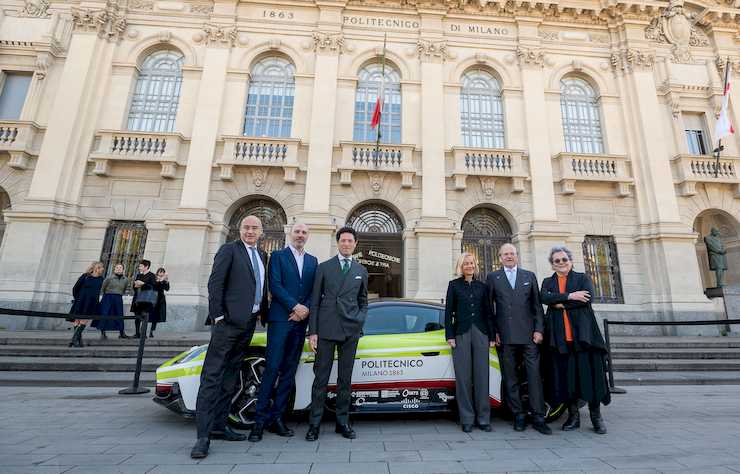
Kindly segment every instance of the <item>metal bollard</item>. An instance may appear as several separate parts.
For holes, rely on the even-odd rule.
[[[138,351],[133,383],[130,387],[121,390],[117,393],[124,395],[150,393],[149,389],[144,387],[140,387],[140,375],[142,366],[144,350],[148,325],[149,314],[153,308],[151,308],[145,312],[141,326],[141,330]]]

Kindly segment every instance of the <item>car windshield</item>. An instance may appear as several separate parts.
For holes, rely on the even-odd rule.
[[[363,335],[394,334],[417,333],[434,330],[442,329],[441,321],[441,310],[433,307],[411,304],[404,305],[380,305],[369,308],[363,331]]]

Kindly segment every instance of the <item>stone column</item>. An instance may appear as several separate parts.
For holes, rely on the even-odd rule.
[[[71,274],[76,273],[77,267],[71,268],[80,228],[84,223],[79,214],[78,202],[99,112],[110,74],[114,48],[126,28],[126,18],[116,3],[109,2],[104,9],[96,10],[72,8],[72,17],[75,29],[70,42],[58,88],[61,93],[52,98],[55,113],[51,114],[26,199],[4,215],[8,223],[0,257],[0,299],[18,306],[68,310]],[[37,84],[49,65],[42,61],[37,67],[35,80]],[[41,327],[46,325],[29,320],[27,327]]]

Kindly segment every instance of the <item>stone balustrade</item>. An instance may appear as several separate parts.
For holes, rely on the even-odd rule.
[[[220,169],[220,179],[227,181],[233,180],[233,167],[238,166],[282,167],[284,171],[284,178],[285,182],[295,183],[299,167],[298,160],[298,150],[300,143],[299,139],[285,138],[263,138],[240,136],[222,136],[223,146],[223,151],[216,164]]]
[[[379,144],[355,142],[340,142],[341,156],[337,170],[340,174],[340,183],[344,185],[352,185],[352,172],[359,171],[401,173],[401,186],[407,188],[413,186],[413,177],[417,171],[413,159],[414,146],[402,144]]]
[[[580,181],[605,182],[615,183],[618,196],[622,197],[631,196],[631,187],[634,183],[630,160],[626,156],[620,155],[594,154],[580,154],[563,152],[553,156],[553,172],[555,181],[560,183],[562,194],[574,194],[576,190],[576,182]]]
[[[703,155],[691,155],[679,154],[671,159],[674,181],[678,186],[679,194],[683,196],[692,196],[696,194],[696,183],[713,183],[732,185],[735,198],[740,198],[740,181],[737,168],[740,164],[740,157],[726,156],[721,156],[718,164],[715,156]]]
[[[110,162],[117,161],[157,162],[161,164],[161,176],[165,178],[171,178],[175,177],[178,164],[183,164],[186,159],[185,147],[186,139],[178,133],[145,132],[127,131],[101,130],[97,132],[95,150],[90,154],[90,159],[95,165],[92,173],[102,176],[107,176],[110,172]]]
[[[524,192],[524,182],[529,176],[525,163],[525,156],[524,152],[516,150],[461,147],[454,147],[452,151],[453,161],[453,168],[452,175],[455,181],[455,190],[466,190],[468,176],[478,176],[484,178],[506,178],[512,180],[512,192]],[[489,184],[483,187],[490,187]]]
[[[6,121],[0,121],[0,151],[9,152],[10,158],[8,165],[13,168],[23,170],[28,168],[30,157],[38,155],[38,148],[36,145],[36,139],[40,135],[41,129],[36,123],[29,121]]]

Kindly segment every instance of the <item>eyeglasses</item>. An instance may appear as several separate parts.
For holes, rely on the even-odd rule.
[[[566,256],[565,258],[559,259],[553,259],[553,263],[556,264],[566,263],[570,261],[569,260]]]

